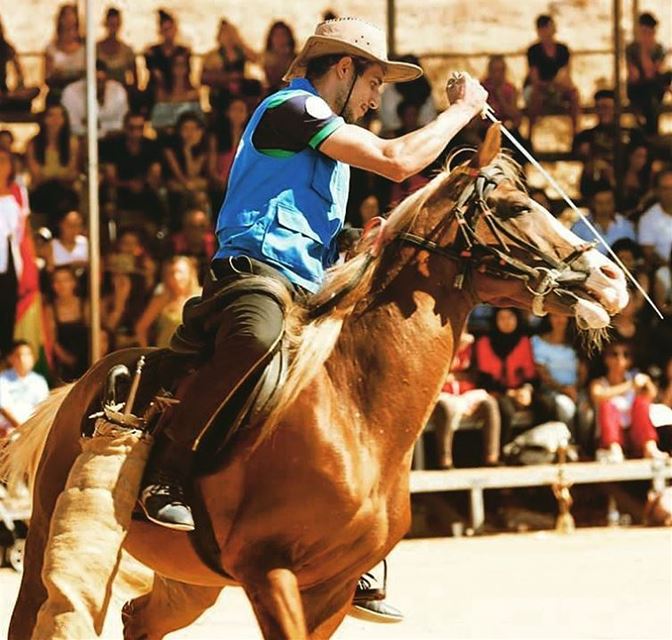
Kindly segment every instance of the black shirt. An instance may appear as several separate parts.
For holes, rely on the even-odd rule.
[[[559,70],[569,64],[570,52],[567,46],[561,43],[556,43],[556,52],[554,57],[549,57],[546,53],[541,43],[536,43],[528,48],[527,55],[529,69],[536,68],[538,72],[540,80],[548,82],[553,80],[556,76]]]
[[[114,165],[117,171],[118,178],[123,181],[146,178],[150,166],[161,161],[161,156],[158,144],[154,141],[143,137],[141,141],[139,153],[132,155],[128,147],[124,136],[118,136],[101,141],[100,148],[101,162]]]

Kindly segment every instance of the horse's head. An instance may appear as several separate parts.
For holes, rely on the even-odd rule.
[[[625,276],[619,267],[595,249],[593,244],[582,241],[527,195],[517,180],[518,170],[514,163],[500,154],[500,130],[494,125],[469,164],[456,169],[442,178],[424,201],[423,212],[400,237],[428,254],[439,254],[457,261],[461,267],[452,285],[472,293],[475,299],[499,306],[514,306],[529,309],[538,316],[550,312],[574,316],[583,329],[601,329],[609,325],[610,318],[627,304],[628,298]]]

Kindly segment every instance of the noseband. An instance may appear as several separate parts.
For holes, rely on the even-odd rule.
[[[563,259],[558,259],[508,230],[487,204],[487,198],[507,176],[499,167],[478,170],[466,169],[475,179],[462,193],[456,203],[435,232],[440,232],[443,225],[456,221],[458,232],[455,242],[449,246],[442,246],[431,240],[412,233],[402,232],[395,236],[397,240],[460,263],[462,269],[453,282],[453,288],[462,289],[472,270],[476,269],[491,276],[504,279],[515,278],[523,281],[527,289],[533,296],[532,311],[537,316],[545,316],[544,305],[546,297],[553,292],[566,294],[578,300],[578,296],[564,287],[585,282],[589,274],[571,268],[584,252],[595,248],[596,242],[583,243]],[[483,241],[476,231],[477,223],[482,219],[496,239],[496,244],[489,244]],[[513,249],[523,250],[534,264],[529,265],[514,256]]]

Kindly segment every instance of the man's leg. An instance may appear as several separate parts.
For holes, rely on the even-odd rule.
[[[149,463],[140,502],[148,518],[156,523],[182,530],[191,530],[194,526],[191,511],[184,499],[183,486],[190,472],[195,445],[216,415],[245,380],[267,362],[282,337],[284,318],[282,309],[273,297],[259,293],[249,293],[240,296],[221,312],[212,356],[178,391],[179,404],[166,417],[168,424],[158,441]]]

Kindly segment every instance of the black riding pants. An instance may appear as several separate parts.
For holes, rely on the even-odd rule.
[[[214,349],[207,362],[179,388],[178,397],[183,401],[175,407],[166,430],[168,437],[176,443],[196,447],[200,437],[207,429],[210,423],[242,383],[269,361],[282,338],[284,323],[284,313],[282,307],[272,296],[254,291],[249,293],[243,293],[219,312],[217,320],[218,327],[214,337]],[[240,272],[275,277],[289,283],[270,266],[242,257],[214,262],[213,270],[218,280],[205,283],[204,298],[215,290],[220,283],[240,277]]]

